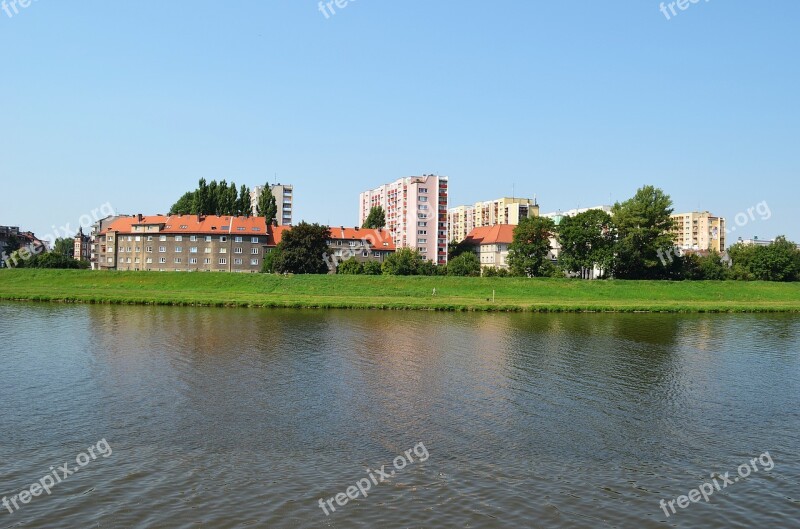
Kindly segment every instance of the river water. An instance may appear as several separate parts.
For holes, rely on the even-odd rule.
[[[223,528],[632,527],[800,527],[800,318],[792,315],[489,314],[359,311],[311,311],[16,304],[0,304],[0,495],[15,499],[17,507],[0,507],[0,527],[37,528]],[[677,499],[704,485],[713,491],[682,508]],[[27,494],[34,483],[47,484],[51,493]]]

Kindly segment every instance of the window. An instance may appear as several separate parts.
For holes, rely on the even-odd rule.
[[[252,248],[251,250],[251,254],[254,255],[258,255],[260,253],[259,248]]]
[[[257,266],[259,263],[259,259],[255,258],[257,259],[252,259],[250,260],[250,264],[253,266]]]
[[[149,242],[150,242],[154,239],[153,238],[152,236],[147,236],[147,239],[145,239]]]
[[[419,193],[427,193],[428,191],[428,189],[426,188],[419,188]]]
[[[219,242],[227,242],[227,236],[220,236],[219,240],[221,241]]]
[[[356,241],[351,241],[353,240],[349,241],[349,246],[351,247],[355,247],[356,245]]]
[[[234,242],[239,243],[243,242],[243,237],[239,236],[236,236],[234,240]]]
[[[239,247],[235,247],[237,248],[234,248],[234,253],[238,254],[242,254],[243,252],[243,248]]]
[[[190,264],[197,264],[198,260],[197,258],[191,258],[189,261]]]
[[[424,197],[419,197],[419,201],[422,202],[427,202],[428,198],[429,197],[422,196]]]
[[[418,230],[418,235],[427,235],[427,230]]]
[[[178,235],[179,236],[175,236],[175,241],[178,242],[182,242],[182,236]]]
[[[251,243],[256,244],[260,243],[259,242],[259,237],[252,237],[251,239]]]
[[[122,246],[119,247],[119,252],[122,253],[124,253],[125,252],[125,248]]]
[[[132,248],[131,247],[127,247],[127,252],[130,253],[132,252]]]
[[[165,257],[161,257],[160,259],[159,257],[159,263],[164,264],[166,263],[166,259]]]
[[[141,236],[137,236],[134,238],[135,242],[140,242],[141,240]]]
[[[254,232],[259,232],[260,230],[260,228],[258,227],[253,227],[252,230]]]
[[[141,251],[141,248],[137,246],[136,248],[135,246],[135,252],[138,253]]]
[[[182,248],[181,246],[177,246],[176,248],[175,246],[175,252],[178,253],[182,253]]]
[[[205,236],[205,240],[206,242],[210,242],[212,241],[212,237],[210,236]]]
[[[198,248],[196,247],[190,247],[189,253],[198,253]]]
[[[204,260],[204,264],[208,265],[209,263],[210,265],[211,261],[209,258],[205,258]]]
[[[127,264],[130,264],[131,262],[131,258],[127,258],[126,261]]]
[[[148,257],[147,259],[146,257],[146,263],[148,264],[152,264],[152,258]]]
[[[176,264],[180,264],[182,261],[183,260],[179,257],[177,257],[174,259],[174,263]]]
[[[234,259],[234,264],[237,265],[242,265],[243,263],[243,259],[239,258],[235,258],[237,259]]]
[[[161,235],[159,239],[162,243],[163,242],[167,240],[167,237],[164,235]]]
[[[128,242],[132,241],[132,236],[128,236],[127,239],[127,241],[130,241]]]
[[[220,254],[226,254],[227,252],[227,248],[220,248],[219,251]]]
[[[237,227],[237,231],[244,231],[247,229],[244,227]],[[237,241],[240,242],[242,241]]]
[[[190,237],[190,242],[196,242],[197,240],[197,236],[193,235],[191,236]]]
[[[180,225],[180,229],[188,229],[188,225]]]
[[[204,248],[204,253],[211,253],[211,248]]]
[[[425,244],[427,243],[427,239],[421,238],[419,240],[418,238],[418,243],[421,244]]]
[[[161,253],[165,253],[166,251],[166,247],[164,246],[160,246],[159,248],[159,252]]]
[[[225,258],[219,258],[218,264],[223,265],[227,264],[227,259]]]

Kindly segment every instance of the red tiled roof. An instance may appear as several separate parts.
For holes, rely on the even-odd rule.
[[[205,235],[216,234],[237,234],[254,236],[258,234],[267,235],[267,226],[263,217],[204,216],[190,215],[175,215],[169,216],[157,215],[155,216],[143,216],[140,220],[138,216],[125,217],[115,220],[102,232],[113,231],[126,234],[133,233],[133,226],[160,225],[159,233],[174,234],[201,234]]]
[[[395,251],[396,247],[389,231],[385,228],[381,229],[351,228],[330,226],[330,239],[335,240],[365,240],[370,243],[372,250],[388,250]]]
[[[463,243],[473,245],[492,244],[509,244],[513,242],[513,232],[517,225],[495,225],[475,228],[470,232]]]

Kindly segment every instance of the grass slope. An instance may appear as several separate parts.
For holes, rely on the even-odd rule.
[[[602,281],[588,281],[557,279],[426,277],[368,276],[281,276],[254,274],[123,272],[99,272],[75,270],[22,270],[0,270],[0,300],[14,300],[128,304],[317,308],[369,308],[392,309],[521,311],[621,311],[722,312],[800,312],[800,283],[728,282]],[[434,286],[438,295],[431,296]],[[491,298],[495,290],[495,303]]]

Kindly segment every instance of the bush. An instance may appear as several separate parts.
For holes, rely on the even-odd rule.
[[[368,275],[382,275],[382,267],[380,262],[374,261],[369,261],[363,264],[363,274]]]
[[[362,264],[357,261],[355,257],[352,257],[347,260],[339,264],[336,270],[337,274],[346,275],[362,275],[364,272],[364,268]]]
[[[468,251],[461,254],[448,263],[447,271],[447,275],[454,276],[465,276],[475,277],[480,276],[481,270],[480,262],[476,254]]]

